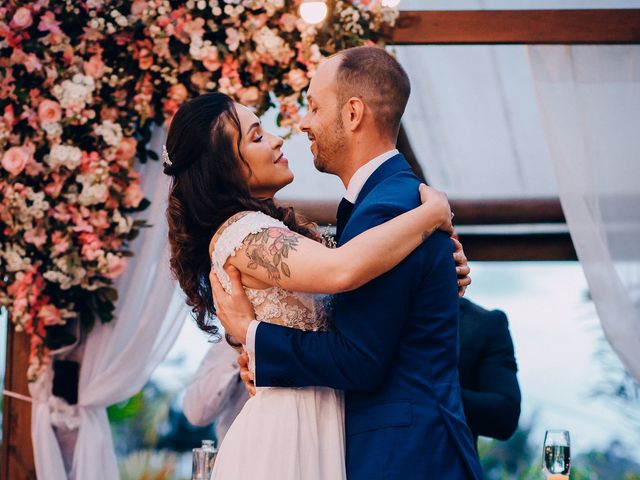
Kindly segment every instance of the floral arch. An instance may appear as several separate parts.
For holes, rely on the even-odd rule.
[[[393,25],[398,12],[374,0],[344,0],[332,3],[331,19],[320,26],[309,25],[297,16],[300,0],[156,0],[10,1],[0,7],[0,304],[7,309],[17,331],[29,333],[31,349],[28,377],[33,382],[47,365],[49,351],[74,342],[69,326],[73,322],[87,330],[97,321],[111,321],[118,293],[112,283],[126,267],[130,243],[146,223],[131,216],[150,205],[142,193],[136,163],[158,158],[147,146],[154,124],[167,124],[184,100],[216,88],[261,113],[271,107],[279,108],[279,125],[292,129],[297,121],[304,90],[322,58],[344,48],[367,43],[383,43],[383,29]]]

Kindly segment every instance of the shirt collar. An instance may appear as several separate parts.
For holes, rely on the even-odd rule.
[[[344,198],[348,201],[354,204],[360,192],[368,179],[378,167],[391,158],[399,153],[398,149],[393,149],[382,154],[369,161],[363,165],[354,173],[349,182],[347,188]]]

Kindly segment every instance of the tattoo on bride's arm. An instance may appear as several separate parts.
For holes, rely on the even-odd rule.
[[[266,269],[270,279],[277,282],[282,278],[281,273],[287,277],[291,277],[291,271],[289,265],[285,262],[289,255],[290,251],[296,251],[299,241],[299,236],[295,233],[289,230],[282,228],[270,228],[250,235],[245,239],[246,249],[246,254],[249,259],[248,268],[255,270],[260,267]]]

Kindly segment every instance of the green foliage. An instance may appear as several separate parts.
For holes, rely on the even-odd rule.
[[[142,390],[125,401],[108,407],[107,409],[107,413],[109,421],[112,424],[122,423],[139,415],[144,407],[144,396]]]

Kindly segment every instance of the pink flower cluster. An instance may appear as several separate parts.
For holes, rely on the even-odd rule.
[[[328,32],[300,20],[297,11],[299,0],[184,1],[175,9],[168,0],[117,0],[65,2],[49,0],[0,3],[0,306],[7,308],[16,328],[31,335],[30,381],[35,379],[47,363],[49,346],[56,344],[55,327],[74,319],[88,327],[97,319],[110,321],[116,296],[111,283],[126,269],[127,246],[145,222],[131,219],[131,214],[147,207],[134,164],[155,156],[145,148],[154,124],[169,123],[180,105],[189,98],[214,89],[226,93],[260,113],[270,107],[275,96],[282,126],[293,128],[304,99],[304,92],[320,60],[339,49],[367,42],[382,42],[382,29],[394,22],[396,12],[375,1],[343,0],[336,2],[331,28]]]

